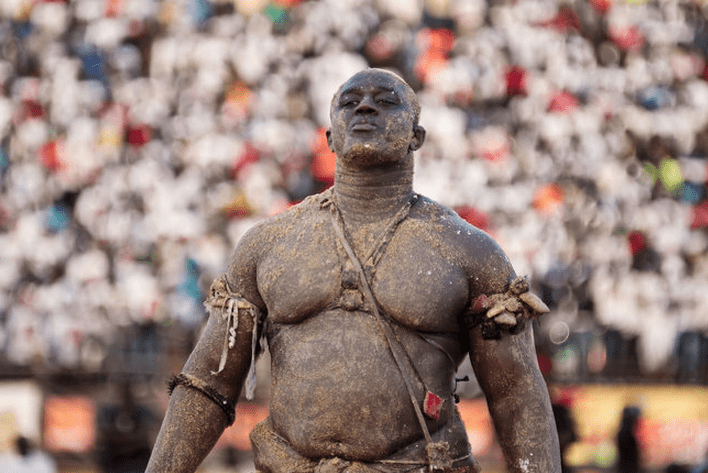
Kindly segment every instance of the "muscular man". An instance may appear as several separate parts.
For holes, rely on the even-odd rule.
[[[517,277],[506,256],[488,235],[466,223],[447,208],[412,191],[413,153],[424,143],[425,131],[418,123],[419,106],[413,90],[397,76],[384,70],[368,69],[354,75],[337,91],[332,102],[328,144],[337,157],[334,187],[254,226],[239,242],[227,273],[213,284],[206,305],[212,310],[208,325],[180,375],[174,378],[170,404],[147,472],[193,472],[233,418],[233,406],[247,381],[261,333],[266,338],[272,356],[270,416],[251,433],[256,469],[263,473],[396,472],[479,472],[453,400],[454,374],[467,354],[486,398],[510,472],[560,472],[557,436],[547,391],[537,364],[529,318],[548,310],[528,289],[527,280]]]

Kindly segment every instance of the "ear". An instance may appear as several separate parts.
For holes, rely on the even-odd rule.
[[[331,134],[331,129],[327,129],[326,132],[326,138],[328,147],[330,151],[334,152]]]
[[[409,146],[410,151],[415,151],[421,148],[425,140],[426,130],[422,126],[416,125],[413,130],[413,137]]]

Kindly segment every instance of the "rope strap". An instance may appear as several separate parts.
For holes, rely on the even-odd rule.
[[[229,400],[214,388],[208,385],[201,380],[187,373],[181,373],[172,377],[168,384],[168,393],[171,395],[176,386],[180,385],[186,387],[194,389],[200,392],[217,405],[224,413],[227,417],[229,426],[233,424],[235,420],[235,403]]]
[[[332,223],[335,234],[340,241],[348,256],[355,270],[359,275],[359,287],[368,302],[388,345],[389,350],[406,386],[414,410],[426,442],[426,455],[428,462],[428,472],[439,472],[450,471],[454,461],[451,457],[449,451],[449,443],[445,441],[433,442],[431,435],[424,417],[423,410],[417,401],[415,391],[409,376],[417,377],[425,389],[425,383],[417,371],[405,347],[396,336],[388,321],[379,310],[377,301],[371,288],[367,275],[346,236],[341,213],[332,199],[330,205]],[[373,269],[399,224],[406,218],[412,205],[416,202],[418,197],[414,195],[412,199],[394,216],[374,252],[367,259],[375,258],[370,267]],[[426,389],[426,395],[424,403],[425,412],[436,420],[443,400]]]

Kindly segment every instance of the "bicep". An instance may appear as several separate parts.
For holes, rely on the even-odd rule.
[[[256,278],[258,257],[254,247],[254,236],[248,237],[248,232],[234,251],[227,273],[214,281],[211,286],[205,302],[209,316],[201,335],[185,366],[184,371],[215,384],[230,399],[237,399],[251,364],[258,331],[257,325],[262,322],[265,312],[264,304],[258,291]]]
[[[266,308],[258,287],[258,264],[267,240],[267,232],[262,225],[257,225],[246,232],[239,241],[232,254],[226,275],[226,279],[232,291],[236,293],[256,306],[264,312]]]
[[[529,323],[519,334],[504,333],[499,339],[485,339],[482,335],[480,326],[470,329],[470,360],[477,378],[488,402],[493,403],[497,400],[516,395],[521,391],[537,389],[539,385],[543,380],[538,367],[533,339],[532,325]]]

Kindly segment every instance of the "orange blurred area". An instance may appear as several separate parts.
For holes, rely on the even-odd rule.
[[[269,413],[269,409],[268,405],[261,404],[250,402],[239,403],[236,408],[236,421],[233,425],[226,429],[218,443],[217,448],[229,445],[239,450],[246,451],[250,451],[251,447],[249,437],[251,431],[256,425],[267,417]]]
[[[532,207],[542,214],[549,215],[556,213],[562,208],[565,197],[563,189],[557,184],[552,183],[541,187],[535,192]]]
[[[63,141],[52,140],[43,145],[38,152],[38,161],[50,171],[58,171],[64,168],[65,164],[65,150]]]
[[[435,79],[441,71],[447,67],[448,60],[448,56],[455,42],[455,34],[451,31],[445,28],[435,29],[429,29],[425,28],[419,32],[416,39],[422,52],[416,60],[415,68],[416,76],[423,82]]]
[[[623,408],[627,406],[637,406],[641,412],[637,433],[644,466],[652,470],[663,468],[673,462],[689,464],[698,464],[708,450],[708,388],[701,386],[593,385],[576,387],[570,409],[576,423],[579,440],[568,450],[567,459],[570,465],[593,465],[599,467],[611,467],[617,455],[615,440]]]
[[[225,93],[225,102],[241,109],[245,112],[247,112],[250,106],[252,98],[252,93],[248,86],[242,82],[238,81],[231,84],[227,89]]]
[[[302,2],[302,0],[273,0],[272,3],[281,7],[286,8],[290,8],[296,6]]]
[[[328,148],[326,133],[326,128],[320,128],[317,133],[311,144],[312,157],[311,166],[311,172],[313,177],[318,180],[327,184],[333,183],[334,179],[336,155]]]
[[[90,398],[83,396],[70,396],[66,397],[52,396],[45,399],[44,410],[44,446],[51,452],[73,452],[78,453],[91,451],[95,445],[96,437],[96,412],[94,403]]]

